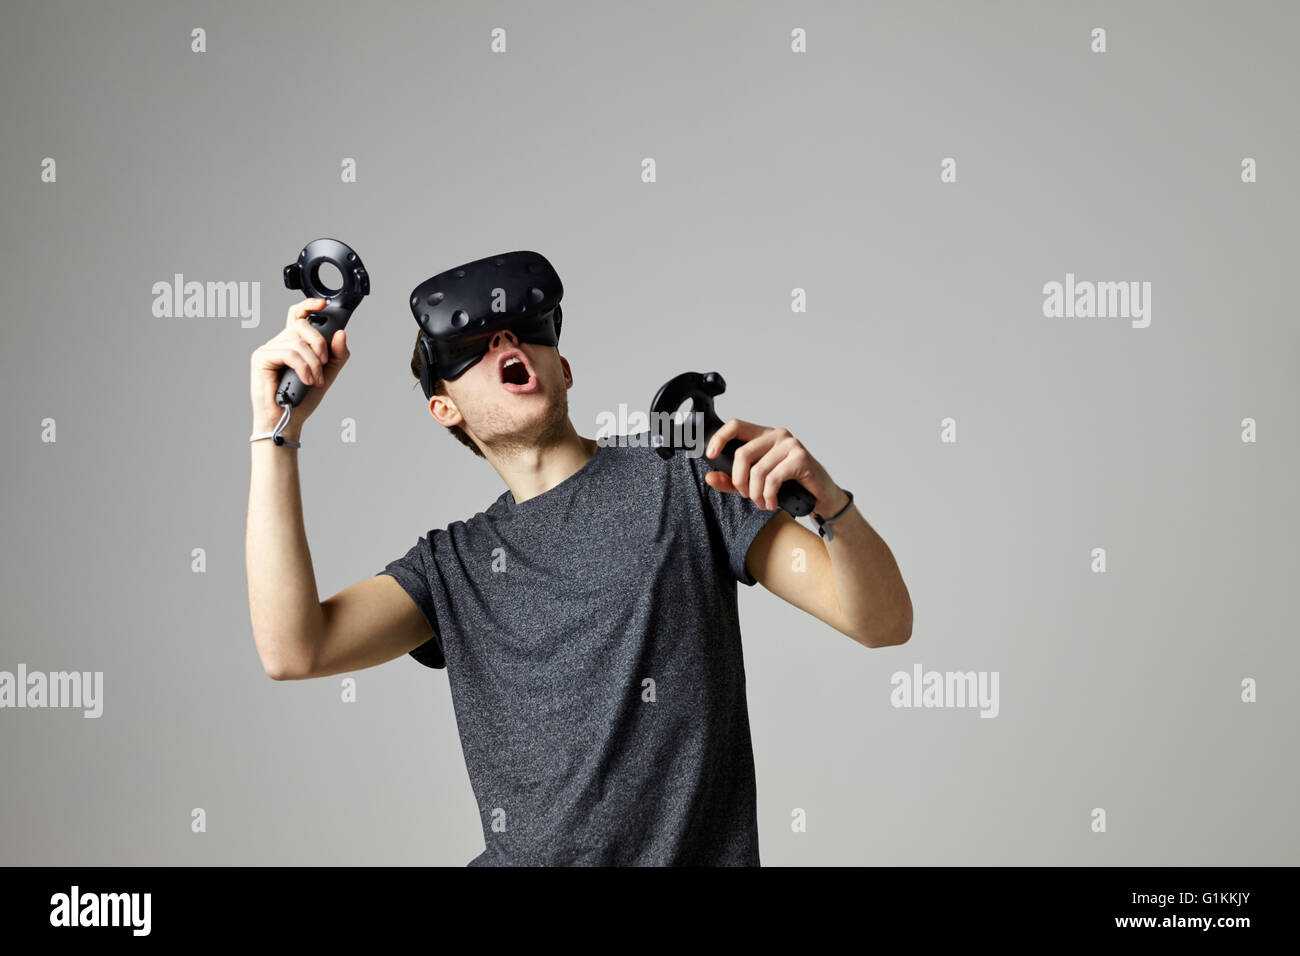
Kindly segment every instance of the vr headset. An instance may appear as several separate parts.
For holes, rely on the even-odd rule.
[[[436,380],[455,380],[485,355],[495,334],[508,329],[522,342],[548,346],[558,345],[562,322],[561,299],[564,291],[559,276],[546,258],[533,251],[516,251],[477,260],[443,272],[424,281],[413,290],[410,301],[412,313],[425,335],[419,340],[420,382],[426,398],[431,398]]]

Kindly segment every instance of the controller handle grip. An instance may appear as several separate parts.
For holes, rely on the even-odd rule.
[[[778,489],[778,506],[795,517],[805,516],[811,513],[815,504],[815,499],[799,482],[788,478]],[[713,459],[705,459],[711,470],[721,470],[730,475],[734,464],[734,454],[745,443],[737,439],[731,439]],[[706,433],[710,439],[713,431],[706,428]]]
[[[344,308],[332,303],[327,300],[327,304],[320,309],[308,313],[307,317],[311,324],[325,337],[327,356],[335,332],[345,327],[353,311],[351,308]],[[296,370],[289,366],[284,366],[281,372],[275,398],[276,404],[282,406],[298,406],[306,395],[309,387],[302,382]]]

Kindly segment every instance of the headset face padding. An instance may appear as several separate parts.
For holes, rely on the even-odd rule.
[[[426,397],[432,397],[433,383],[439,379],[447,381],[456,379],[483,358],[490,344],[491,338],[498,330],[460,339],[449,348],[446,342],[439,343],[425,335],[420,339],[421,385]],[[558,305],[553,314],[522,321],[508,327],[521,342],[547,346],[557,346],[562,318]],[[444,369],[446,373],[439,373],[439,369]]]

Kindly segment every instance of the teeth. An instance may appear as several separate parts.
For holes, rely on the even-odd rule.
[[[516,357],[512,357],[504,363],[503,368],[511,366],[512,364],[516,364],[520,363],[520,359]]]

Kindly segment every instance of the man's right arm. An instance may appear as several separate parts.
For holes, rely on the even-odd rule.
[[[415,602],[391,575],[381,574],[353,584],[324,602],[321,607],[325,623],[324,631],[314,648],[313,663],[305,677],[321,677],[371,667],[406,655],[434,637],[432,630]]]
[[[393,577],[385,574],[361,580],[320,603],[303,523],[297,462],[298,450],[265,442],[254,443],[246,554],[251,620],[257,650],[267,675],[276,680],[305,679],[355,671],[401,657],[435,636],[419,607]]]
[[[303,520],[297,448],[263,439],[251,442],[251,471],[246,540],[246,557],[251,623],[257,651],[267,675],[277,680],[325,676],[373,666],[408,653],[434,636],[421,610],[395,579],[383,574],[358,582],[322,603],[319,598]],[[271,431],[283,410],[274,401],[280,371],[292,366],[309,389],[283,433],[287,439],[299,442],[303,423],[319,403],[348,357],[345,329],[336,331],[330,347],[305,316],[324,305],[323,299],[301,301],[290,308],[285,329],[253,353],[251,384],[254,435]]]

